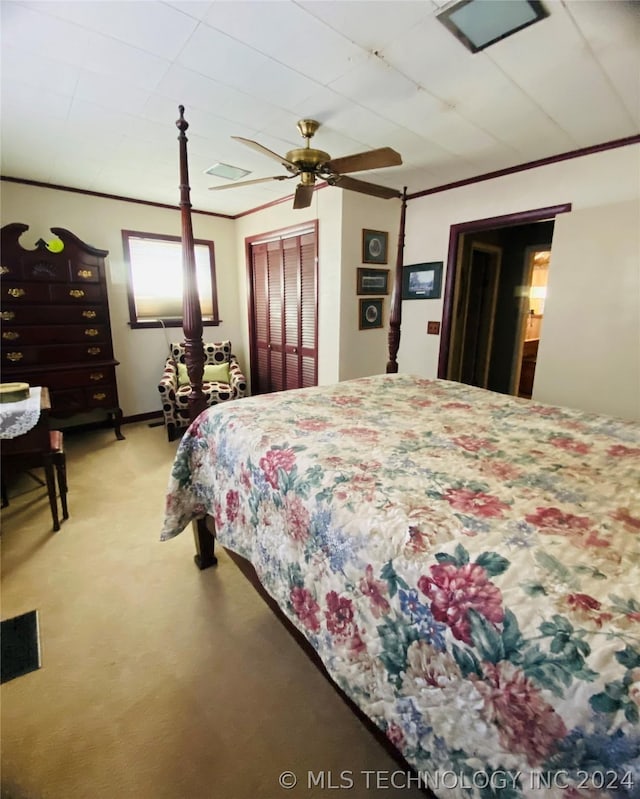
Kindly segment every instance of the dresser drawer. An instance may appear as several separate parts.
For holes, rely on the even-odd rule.
[[[101,285],[90,283],[84,285],[80,284],[48,283],[20,283],[16,281],[4,280],[2,288],[2,306],[17,304],[39,304],[60,303],[82,305],[94,303],[101,303],[103,299]]]
[[[31,254],[23,258],[19,267],[6,266],[7,272],[3,272],[4,276],[27,281],[36,281],[66,283],[82,282],[98,283],[101,279],[101,266],[94,260],[78,260],[72,265],[68,259],[60,258],[50,260],[45,256],[35,256]]]
[[[51,403],[52,407],[51,411],[52,415],[67,415],[102,408],[113,408],[117,406],[117,393],[115,387],[110,385],[96,388],[56,389],[50,388]]]
[[[50,286],[44,283],[40,284],[35,284],[31,283],[27,284],[5,279],[2,285],[2,306],[11,305],[15,303],[25,304],[34,303],[48,303],[50,300]]]
[[[86,402],[84,392],[82,388],[66,390],[59,390],[50,388],[51,410],[51,414],[63,416],[79,413],[87,410]]]
[[[20,367],[36,365],[79,363],[88,363],[92,361],[108,360],[112,358],[112,348],[110,340],[97,343],[70,345],[22,346],[3,343],[2,358],[3,368]]]
[[[57,351],[56,362],[61,361],[66,363],[73,362],[85,362],[98,361],[112,358],[112,345],[110,341],[103,341],[94,344],[62,346],[55,348]]]
[[[114,386],[101,386],[90,389],[85,389],[85,401],[89,409],[102,408],[112,408],[117,406],[117,393]]]
[[[63,305],[53,305],[49,303],[41,306],[31,305],[22,305],[18,303],[0,312],[0,318],[5,325],[27,325],[42,324],[43,319],[50,324],[99,324],[107,321],[105,309],[101,306]]]
[[[35,258],[31,255],[22,259],[21,268],[21,279],[27,281],[40,281],[48,283],[54,282],[65,283],[70,281],[70,267],[68,261],[60,259],[54,261],[49,259],[45,256],[36,256]]]
[[[66,388],[103,386],[107,384],[115,385],[115,367],[111,365],[99,365],[92,368],[70,369],[56,369],[39,376],[37,379],[42,381],[51,389],[66,389]]]
[[[0,266],[0,275],[3,281],[8,280],[19,280],[21,276],[21,270],[19,264],[5,263],[3,262]]]
[[[2,348],[2,357],[1,361],[3,369],[21,368],[39,363],[38,358],[38,348],[32,347],[11,346],[8,342],[3,341]]]
[[[100,265],[83,260],[78,262],[71,267],[70,274],[70,280],[73,282],[80,282],[84,283],[89,282],[99,282],[101,278],[101,274]]]
[[[86,325],[36,325],[21,327],[4,324],[1,335],[3,344],[19,347],[23,345],[36,344],[59,344],[81,342],[92,342],[105,341],[109,339],[109,332],[107,326],[84,324]]]
[[[76,284],[68,285],[53,284],[49,286],[50,292],[50,300],[55,303],[64,303],[69,304],[84,305],[92,303],[100,303],[103,299],[101,285],[89,283],[85,284]]]
[[[77,368],[66,365],[56,365],[50,368],[39,366],[13,369],[11,376],[12,381],[26,382],[32,386],[45,386],[51,390],[60,390],[80,388],[91,391],[97,388],[116,387],[115,367],[119,363],[113,360],[96,364],[98,365]]]

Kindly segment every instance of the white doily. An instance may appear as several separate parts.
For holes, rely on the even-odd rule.
[[[26,433],[36,425],[40,416],[40,407],[41,387],[31,387],[29,398],[17,402],[0,404],[0,438],[5,439],[15,438]]]

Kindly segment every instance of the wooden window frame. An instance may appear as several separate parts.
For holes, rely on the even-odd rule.
[[[133,282],[133,273],[129,243],[130,239],[145,239],[175,243],[181,241],[181,237],[177,236],[130,230],[122,230],[123,251],[127,270],[127,290],[129,313],[129,326],[133,329],[155,328],[164,327],[171,328],[183,326],[183,316],[177,317],[160,317],[156,319],[138,318]],[[221,322],[218,309],[218,295],[216,277],[214,242],[210,240],[200,239],[195,239],[193,244],[206,247],[209,252],[212,298],[212,315],[203,315],[202,322],[203,326],[218,326]],[[182,293],[183,268],[181,262],[176,277]]]

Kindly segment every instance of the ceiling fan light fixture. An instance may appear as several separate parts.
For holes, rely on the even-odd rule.
[[[219,162],[205,170],[205,174],[211,175],[222,178],[236,181],[252,173],[251,171],[223,163]]]
[[[436,16],[473,54],[548,16],[547,11],[540,0],[459,0],[443,8]]]

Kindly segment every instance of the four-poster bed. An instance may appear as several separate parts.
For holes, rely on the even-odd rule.
[[[375,725],[438,797],[640,797],[640,603],[636,595],[640,579],[640,430],[632,423],[524,401],[457,383],[398,375],[404,196],[386,374],[318,387],[247,398],[199,413],[201,326],[193,269],[185,128],[181,107],[179,126],[185,279],[185,337],[191,358],[193,421],[176,454],[167,499],[162,539],[172,538],[194,522],[199,568],[215,563],[213,533],[245,571],[257,575],[262,590],[318,656],[329,676],[360,712]]]

